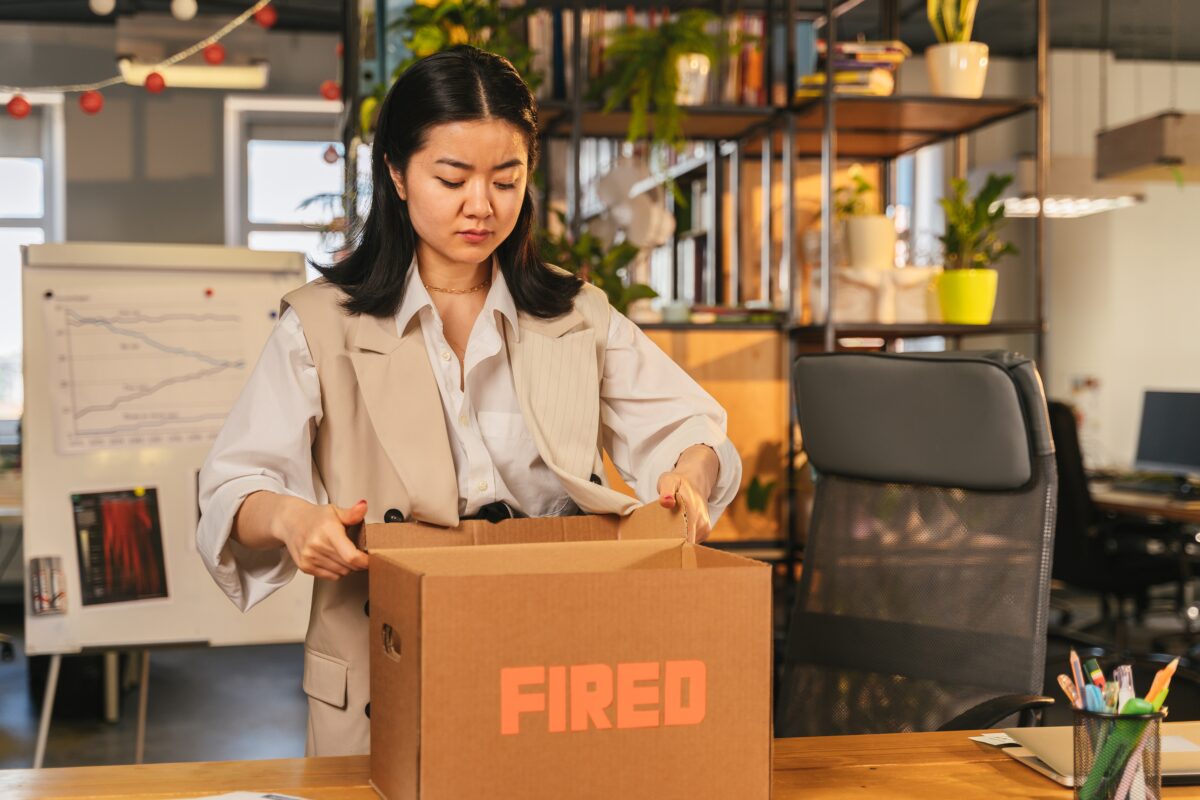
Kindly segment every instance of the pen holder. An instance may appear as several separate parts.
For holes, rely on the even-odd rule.
[[[1131,800],[1135,798],[1158,800],[1161,796],[1161,724],[1165,715],[1161,712],[1142,715],[1121,715],[1091,712],[1076,709],[1073,728],[1075,800]]]

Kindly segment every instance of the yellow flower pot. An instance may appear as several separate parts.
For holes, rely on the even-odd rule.
[[[998,272],[993,269],[946,269],[938,279],[938,293],[944,322],[950,324],[974,324],[985,325],[991,322],[997,292]]]

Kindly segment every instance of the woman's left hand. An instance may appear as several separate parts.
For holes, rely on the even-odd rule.
[[[687,541],[695,543],[700,543],[707,539],[711,531],[711,526],[707,503],[688,477],[676,471],[662,473],[658,481],[659,502],[666,508],[675,508],[677,503],[682,505],[687,529]]]

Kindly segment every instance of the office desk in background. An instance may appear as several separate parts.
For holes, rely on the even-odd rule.
[[[1181,501],[1165,495],[1113,490],[1107,482],[1093,482],[1090,487],[1093,502],[1100,511],[1126,515],[1143,519],[1156,519],[1185,524],[1200,525],[1200,500]]]
[[[773,800],[829,800],[850,798],[936,800],[975,800],[1009,798],[1028,800],[1068,800],[1072,793],[1009,758],[995,748],[967,740],[970,732],[828,737],[775,740]],[[0,795],[8,800],[53,800],[120,797],[135,800],[177,799],[239,790],[272,791],[318,800],[374,800],[378,797],[368,784],[368,757],[362,756],[260,761],[222,762],[0,771]],[[1200,787],[1165,787],[1163,797],[1171,800],[1200,800]]]

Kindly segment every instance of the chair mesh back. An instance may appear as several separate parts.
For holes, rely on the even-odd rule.
[[[849,734],[934,730],[973,705],[1005,693],[1041,693],[1056,488],[1053,452],[1035,454],[1032,480],[1020,489],[984,491],[879,482],[832,475],[819,476],[800,586],[786,649],[776,719],[778,736]]]

